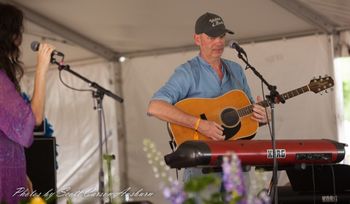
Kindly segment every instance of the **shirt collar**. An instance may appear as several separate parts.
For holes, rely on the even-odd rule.
[[[210,64],[203,59],[200,55],[199,53],[197,57],[200,64],[200,65],[208,67],[212,69]],[[225,76],[226,73],[226,69],[225,71],[224,66],[223,62],[224,63],[222,59],[221,60],[221,64],[222,64],[221,68]]]
[[[210,64],[205,61],[200,55],[199,53],[197,57],[200,63],[200,65],[202,65],[210,67]]]

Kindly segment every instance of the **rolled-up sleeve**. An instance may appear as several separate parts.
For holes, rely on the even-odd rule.
[[[174,73],[170,78],[153,96],[151,100],[162,100],[167,102],[171,104],[174,104],[179,101],[185,98],[186,98],[190,88],[191,83],[190,85],[191,80],[189,78],[191,77],[191,73],[187,71],[184,67],[181,66],[176,69]]]

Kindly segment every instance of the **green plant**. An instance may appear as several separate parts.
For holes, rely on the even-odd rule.
[[[146,138],[144,141],[144,150],[147,154],[148,161],[152,168],[156,178],[160,178],[161,182],[160,184],[165,198],[173,204],[196,204],[198,202],[205,204],[245,204],[249,203],[260,204],[271,203],[271,200],[264,189],[256,196],[254,192],[258,187],[263,188],[261,184],[261,180],[253,179],[251,181],[252,188],[246,188],[245,185],[240,161],[236,154],[232,153],[230,155],[223,158],[222,169],[222,178],[220,178],[211,174],[204,175],[192,178],[184,184],[180,183],[169,175],[169,167],[166,166],[162,158],[162,154],[157,150],[155,144]],[[224,188],[222,191],[214,192],[208,196],[202,196],[202,194],[208,187],[213,186],[219,188],[222,183]]]

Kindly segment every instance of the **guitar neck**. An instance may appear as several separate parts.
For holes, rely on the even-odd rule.
[[[294,97],[304,93],[310,91],[310,89],[308,86],[304,86],[299,88],[288,92],[281,94],[281,97],[285,100],[287,100]],[[253,111],[253,104],[250,105],[245,107],[238,110],[238,113],[240,117],[245,116],[252,113]],[[262,101],[257,103],[257,104],[262,106],[265,107],[267,107],[271,104],[266,100]]]

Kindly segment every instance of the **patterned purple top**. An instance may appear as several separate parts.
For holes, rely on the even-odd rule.
[[[16,90],[14,85],[7,76],[5,72],[0,69],[0,203],[3,201],[8,204],[18,204],[19,200],[24,199],[26,197],[21,197],[18,192],[16,196],[17,188],[23,187],[26,188],[26,163],[24,151],[24,147],[30,146],[33,141],[33,137],[32,135],[35,122],[34,116],[32,112],[30,104],[27,104]]]

